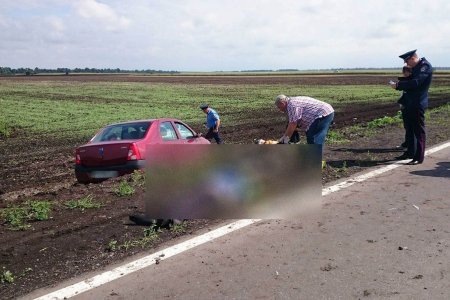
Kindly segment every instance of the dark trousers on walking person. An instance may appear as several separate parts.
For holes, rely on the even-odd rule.
[[[421,163],[424,159],[426,138],[425,123],[425,110],[421,108],[413,109],[407,113],[407,122],[411,127],[410,131],[413,137],[408,142],[408,152],[412,150],[412,159]]]
[[[219,135],[219,132],[214,132],[214,129],[210,127],[206,135],[205,136],[206,139],[211,140],[213,138],[214,138],[217,144],[223,144],[223,141]]]

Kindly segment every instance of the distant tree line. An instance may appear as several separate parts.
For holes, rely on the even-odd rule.
[[[46,74],[57,73],[61,74],[80,73],[133,73],[163,74],[171,74],[180,73],[177,71],[168,71],[148,69],[144,70],[124,70],[117,68],[112,69],[112,68],[99,69],[97,68],[76,68],[72,69],[68,68],[55,68],[57,69],[39,68],[37,67],[33,69],[29,68],[20,68],[0,67],[0,75],[27,75]]]
[[[68,75],[72,73],[110,73],[108,74],[133,73],[158,74],[174,74],[181,73],[178,71],[169,71],[148,69],[142,70],[123,70],[119,68],[106,68],[102,69],[94,68],[76,68],[72,69],[68,68],[58,68],[54,69],[40,68],[37,67],[33,69],[29,68],[20,68],[0,67],[0,76],[26,75],[47,74],[63,74]],[[397,70],[398,68],[391,67],[389,68],[342,68],[320,69],[298,70],[300,69],[280,69],[276,70],[262,69],[248,70],[234,71],[237,72],[285,72],[308,71],[331,71],[338,72],[352,70],[363,70],[367,71],[380,70]],[[433,67],[434,70],[450,70],[450,67]]]

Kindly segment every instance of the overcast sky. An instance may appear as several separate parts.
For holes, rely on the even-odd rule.
[[[77,68],[93,67],[97,68],[150,69],[189,71],[223,71],[257,69],[307,69],[369,67],[400,67],[403,63],[397,56],[416,47],[420,56],[424,56],[435,66],[450,66],[450,0],[382,0],[372,1],[350,0],[331,1],[269,0],[47,0],[0,0],[0,66],[54,68],[60,67]]]

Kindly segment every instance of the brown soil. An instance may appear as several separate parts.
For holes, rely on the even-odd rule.
[[[197,75],[177,75],[173,76],[167,75],[125,75],[121,74],[113,75],[81,75],[73,74],[68,76],[60,75],[15,76],[13,77],[0,77],[0,80],[31,81],[66,81],[89,82],[138,82],[159,83],[182,84],[268,84],[305,85],[365,85],[369,84],[380,85],[386,84],[394,76],[390,75],[364,75],[358,74],[348,75],[344,74],[336,75],[283,75],[237,76],[217,75],[213,76]],[[444,84],[448,83],[449,77],[445,75],[436,76],[433,80],[434,85]]]
[[[0,77],[0,80],[35,81],[66,81],[89,82],[141,82],[160,83],[183,84],[278,84],[301,85],[312,85],[331,84],[335,85],[358,84],[385,84],[393,76],[383,75],[366,76],[346,75],[334,76],[330,75],[304,76],[204,76],[200,75],[190,76],[173,76],[167,75],[161,76],[129,75],[131,76],[121,75],[71,75],[67,76],[43,75],[38,76],[27,76],[5,77]]]
[[[130,176],[108,180],[99,184],[81,185],[76,183],[73,171],[73,148],[85,141],[78,139],[57,139],[50,136],[24,139],[17,134],[9,138],[0,140],[0,200],[0,209],[12,204],[25,203],[28,199],[49,201],[54,204],[50,220],[31,223],[32,228],[24,231],[12,231],[7,224],[0,225],[0,268],[11,271],[16,278],[13,284],[0,283],[0,298],[5,299],[15,298],[38,288],[51,285],[87,271],[101,269],[109,263],[118,261],[139,252],[148,251],[181,234],[163,229],[159,240],[144,249],[138,246],[108,252],[108,243],[113,240],[120,244],[143,237],[143,227],[133,225],[128,219],[129,214],[143,211],[143,188],[137,187],[133,197],[119,197],[112,192],[120,180],[130,179]],[[365,168],[387,163],[402,152],[394,148],[403,140],[403,130],[395,125],[379,130],[373,137],[349,136],[351,142],[341,146],[326,147],[324,155],[327,165],[323,172],[323,183],[348,176]],[[5,80],[37,80],[130,81],[182,83],[225,83],[342,84],[354,83],[367,84],[377,84],[386,82],[385,76],[356,76],[344,76],[332,77],[326,76],[300,77],[290,76],[268,77],[213,77],[197,76],[193,77],[101,76],[30,76]],[[252,111],[252,116],[260,116],[258,123],[250,123],[237,126],[223,125],[222,136],[227,143],[251,143],[254,138],[276,138],[283,132],[285,124],[282,120],[272,123],[279,118],[279,112]],[[396,115],[398,108],[396,103],[385,105],[348,106],[336,107],[335,127],[340,128],[362,123],[387,115]],[[66,201],[83,197],[89,195],[104,205],[100,208],[89,210],[69,210],[63,206]],[[427,145],[432,145],[450,138],[449,126],[428,126]],[[193,220],[185,224],[185,235],[220,221],[202,220]],[[450,102],[449,98],[432,98],[429,106],[434,107]]]

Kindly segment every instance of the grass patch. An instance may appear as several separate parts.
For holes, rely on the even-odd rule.
[[[0,137],[3,137],[1,136],[8,138],[12,133],[12,128],[8,125],[3,117],[0,117]]]
[[[64,204],[66,208],[71,209],[78,209],[82,211],[86,209],[92,209],[99,208],[103,205],[100,203],[95,201],[92,195],[89,195],[82,198],[75,200],[70,200],[68,201]]]
[[[371,137],[376,133],[376,129],[382,128],[393,125],[402,125],[402,118],[400,110],[394,117],[387,116],[370,121],[365,124],[361,124],[352,126],[337,130],[330,130],[328,134],[330,138],[328,142],[332,145],[336,139],[338,144],[341,143],[345,143],[356,137]],[[450,104],[447,104],[431,110],[426,110],[425,117],[427,123],[448,127],[448,119],[450,116]],[[368,157],[372,156],[369,152]]]
[[[3,283],[13,283],[15,279],[15,277],[11,271],[7,270],[3,267],[2,273],[0,275],[0,282]]]
[[[122,250],[127,251],[131,248],[137,247],[141,247],[144,248],[149,245],[153,242],[158,240],[159,238],[158,233],[159,235],[160,230],[157,230],[155,224],[154,226],[148,227],[143,230],[143,237],[137,239],[124,241],[120,246],[116,240],[111,240],[106,247],[107,251],[113,252],[117,250]]]
[[[27,201],[21,206],[10,206],[6,208],[1,211],[1,215],[6,224],[8,224],[12,230],[25,230],[31,228],[31,225],[28,224],[29,221],[41,221],[49,219],[49,215],[51,211],[51,203],[48,201]]]
[[[106,250],[110,252],[113,252],[117,250],[118,248],[118,241],[116,240],[110,240],[108,243]]]
[[[450,117],[450,103],[447,104],[442,106],[434,109],[428,110],[426,111],[425,115],[426,123],[434,124],[448,128],[449,119]]]
[[[137,187],[141,187],[145,185],[145,172],[141,170],[136,170],[132,173],[131,177],[132,185]]]
[[[173,225],[170,230],[171,231],[176,234],[181,234],[186,232],[186,226],[184,222],[183,222],[179,224],[173,224]]]
[[[393,117],[385,116],[384,117],[373,120],[367,123],[367,128],[372,129],[378,128],[382,128],[393,124],[401,124],[402,121],[401,112],[399,111],[396,116]]]
[[[393,125],[401,125],[402,121],[401,112],[399,111],[396,116],[392,117],[386,116],[370,121],[365,124],[360,124],[351,126],[334,131],[330,131],[329,134],[331,133],[330,138],[330,143],[334,145],[334,140],[336,139],[337,144],[344,144],[351,141],[355,138],[361,137],[365,137],[369,138],[373,136],[377,131],[377,129],[382,128]]]
[[[148,245],[155,241],[159,239],[158,232],[153,225],[152,227],[151,227],[144,229],[144,237],[137,241],[136,244],[136,245],[141,247],[144,248]]]
[[[6,223],[10,226],[10,229],[15,230],[23,230],[27,229],[31,227],[31,225],[27,224],[26,223],[28,219],[29,214],[27,209],[22,207],[14,206],[10,207],[9,207],[2,210],[2,217]]]
[[[331,144],[338,145],[336,144],[341,144],[345,143],[350,142],[345,136],[344,134],[337,130],[329,130],[327,135],[326,138],[326,143]]]
[[[430,116],[430,114],[439,113],[443,113],[450,114],[450,103],[448,103],[446,104],[441,106],[433,109],[429,110],[426,111],[426,116]]]
[[[153,225],[153,226],[145,228],[143,231],[144,236],[145,238],[156,239],[158,238],[158,233],[159,231],[157,230],[155,225]]]
[[[49,219],[49,214],[51,210],[51,203],[47,201],[34,201],[30,202],[30,207],[32,214],[33,217],[37,220],[45,220]]]
[[[128,182],[126,180],[122,180],[117,188],[114,189],[114,193],[118,196],[122,197],[125,196],[130,196],[134,194],[135,190],[133,186]]]

